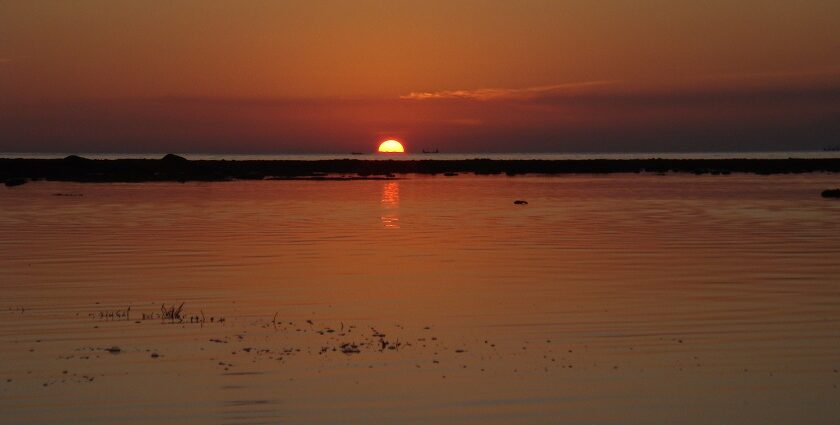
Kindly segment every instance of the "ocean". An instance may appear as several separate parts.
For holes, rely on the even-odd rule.
[[[395,180],[144,183],[75,183],[36,181],[0,192],[0,423],[398,423],[828,423],[839,417],[840,373],[840,201],[820,198],[820,190],[840,185],[838,174],[734,175],[635,174],[540,176],[408,176]]]

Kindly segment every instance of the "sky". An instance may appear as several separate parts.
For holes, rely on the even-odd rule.
[[[811,150],[840,145],[840,4],[835,0],[776,1],[772,0],[706,1],[653,0],[391,1],[248,1],[0,0],[0,152],[128,152],[285,153],[371,151],[384,138],[402,139],[409,151],[437,148],[444,152],[561,152]]]

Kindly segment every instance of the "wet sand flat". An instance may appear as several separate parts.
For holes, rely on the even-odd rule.
[[[827,423],[840,416],[840,224],[840,201],[820,197],[820,191],[840,185],[837,174],[732,175],[632,174],[541,176],[407,176],[397,180],[114,183],[32,182],[0,191],[0,423],[661,423]]]

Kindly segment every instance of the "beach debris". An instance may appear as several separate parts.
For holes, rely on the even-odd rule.
[[[380,337],[379,342],[378,340],[379,346],[379,351],[381,352],[387,349],[390,350],[397,350],[401,345],[402,347],[402,343],[398,341],[392,342],[391,342]]]
[[[840,198],[840,188],[836,189],[827,189],[822,191],[821,196],[825,198]]]
[[[186,322],[191,323],[198,323],[203,325],[206,320],[202,310],[199,315],[193,315],[187,316],[184,312],[184,301],[179,305],[166,306],[166,304],[161,304],[159,311],[150,313],[141,313],[141,321],[150,320],[157,320],[168,321],[171,323],[182,323]],[[127,321],[128,319],[129,308],[123,312]],[[211,317],[211,322],[214,320]],[[139,321],[135,323],[141,323]]]
[[[544,337],[536,339],[539,343],[532,348],[527,340],[514,345],[507,344],[509,351],[499,350],[488,339],[476,337],[472,346],[469,340],[450,341],[443,335],[436,337],[429,331],[438,327],[420,324],[414,328],[415,334],[403,334],[414,327],[398,324],[386,325],[370,323],[365,325],[343,322],[338,320],[330,321],[321,318],[309,320],[314,328],[314,320],[319,320],[318,329],[306,328],[305,334],[295,334],[295,328],[286,327],[294,322],[279,322],[279,312],[275,312],[269,324],[264,317],[248,322],[263,328],[275,324],[277,331],[253,333],[248,329],[242,329],[239,334],[234,333],[217,335],[208,341],[218,344],[231,344],[226,347],[203,343],[200,351],[214,352],[213,356],[208,356],[211,365],[218,365],[220,371],[235,370],[232,361],[251,363],[270,359],[276,365],[288,364],[294,356],[323,356],[321,361],[346,363],[348,367],[355,362],[363,361],[362,367],[375,358],[385,359],[389,352],[401,361],[407,358],[415,360],[404,365],[431,372],[444,364],[453,369],[486,372],[485,365],[469,363],[468,359],[485,361],[508,356],[537,356],[542,356],[541,363],[528,367],[514,369],[514,373],[556,370],[573,368],[570,359],[558,354],[573,351],[566,346],[561,350],[557,341]],[[103,352],[127,355],[137,352],[143,352],[153,360],[162,359],[159,348],[135,349],[126,350],[116,346],[109,348],[91,346],[81,348],[76,351],[92,351],[102,353],[89,356],[67,356],[80,359],[107,357]],[[292,338],[304,338],[298,348],[261,348],[259,340],[269,344],[280,333],[289,333]],[[164,304],[160,313],[155,313],[156,318],[165,318],[164,311],[183,311],[184,303],[169,306]],[[346,331],[354,328],[361,329],[355,337],[345,337],[339,330]],[[626,369],[625,365],[610,363],[602,366],[607,369],[614,370]],[[59,370],[59,382],[66,375],[66,379],[75,379],[76,374]],[[180,313],[170,317],[182,317],[187,324],[191,316]],[[409,353],[414,349],[418,350],[419,357],[412,358]],[[662,339],[678,343],[683,340],[672,337]],[[187,325],[182,325],[174,328],[197,329]],[[364,348],[365,356],[352,357],[351,354],[361,354]],[[407,357],[399,355],[402,350],[406,351]],[[588,365],[576,365],[585,369]],[[57,382],[47,381],[50,386]],[[235,319],[233,323],[243,323]],[[556,349],[558,356],[553,357]],[[538,347],[542,350],[531,350]]]
[[[102,310],[98,312],[94,313],[90,313],[88,316],[96,320],[130,320],[130,314],[131,306],[130,306],[123,310],[120,309],[116,310]]]
[[[340,346],[341,352],[345,354],[357,354],[361,352],[357,344],[353,343],[342,343]]]
[[[528,203],[527,201],[523,200],[515,200],[513,203],[516,205],[527,205]]]
[[[170,322],[183,322],[183,318],[181,315],[185,302],[183,302],[176,307],[174,304],[172,306],[168,307],[164,304],[161,305],[161,318],[164,320],[170,320]]]

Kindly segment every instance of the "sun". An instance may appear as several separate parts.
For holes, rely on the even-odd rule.
[[[399,141],[392,139],[390,139],[383,142],[379,145],[378,152],[383,153],[401,153],[405,152],[403,145]]]

